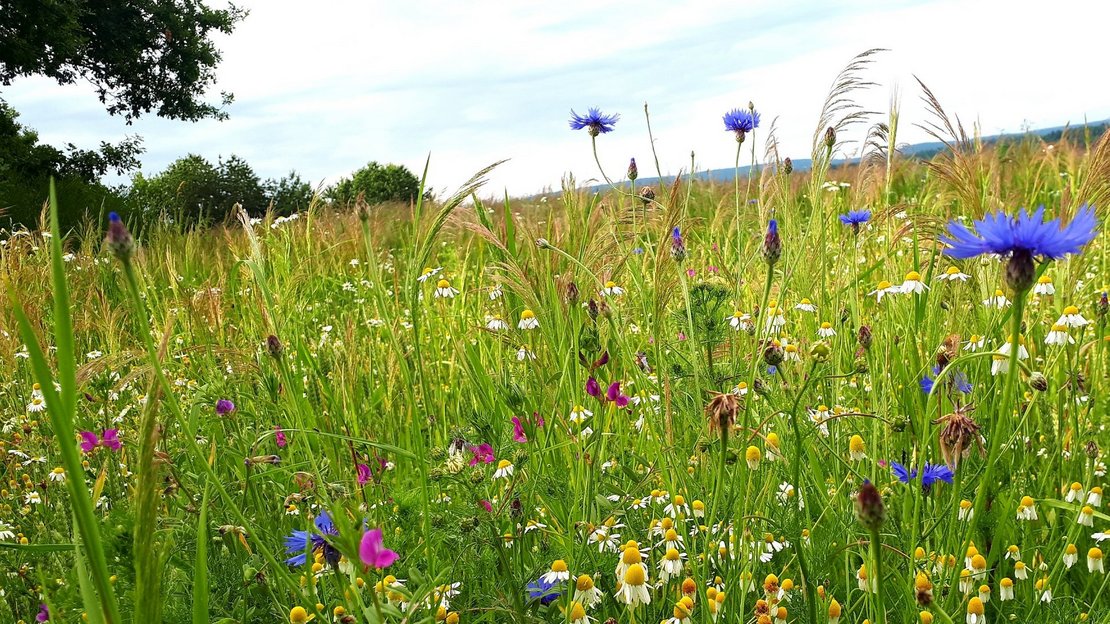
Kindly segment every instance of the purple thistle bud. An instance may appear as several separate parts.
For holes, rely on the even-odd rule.
[[[865,481],[856,497],[856,511],[857,519],[863,527],[871,531],[877,531],[885,519],[885,509],[881,494],[871,481]]]
[[[686,250],[679,226],[675,226],[672,233],[672,242],[671,253],[676,262],[682,262],[686,257]]]
[[[234,403],[227,399],[219,399],[216,404],[215,409],[217,416],[224,416],[236,410]]]
[[[269,354],[273,359],[279,359],[283,351],[283,346],[279,338],[275,335],[271,334],[266,338],[266,347]]]
[[[777,221],[774,219],[770,219],[763,247],[763,255],[766,262],[772,266],[778,261],[781,256],[781,240],[778,231]]]
[[[126,226],[116,212],[109,213],[109,223],[107,235],[107,243],[111,251],[122,263],[129,263],[131,257],[134,251],[134,241]]]

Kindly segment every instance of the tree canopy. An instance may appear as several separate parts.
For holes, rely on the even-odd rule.
[[[190,121],[225,116],[220,106],[202,100],[206,91],[215,81],[215,68],[222,57],[211,39],[215,33],[229,34],[246,13],[232,4],[226,9],[212,9],[199,0],[105,0],[94,2],[79,0],[6,0],[0,4],[0,80],[5,86],[21,76],[44,75],[66,85],[83,79],[93,84],[109,114],[125,116],[128,121],[152,111],[163,117]],[[229,104],[232,96],[224,92],[221,104]]]

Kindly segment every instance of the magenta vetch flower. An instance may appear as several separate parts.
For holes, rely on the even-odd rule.
[[[279,448],[284,448],[287,443],[287,438],[281,427],[278,425],[274,426],[275,433],[275,437],[276,443]]]
[[[615,402],[617,406],[622,408],[628,405],[630,399],[620,391],[620,382],[614,382],[608,387],[607,394],[607,399],[612,402]]]
[[[596,397],[600,397],[601,391],[600,386],[596,379],[591,376],[588,380],[586,384],[586,392],[591,396]]]
[[[398,557],[398,553],[384,547],[381,529],[377,528],[367,531],[362,537],[360,543],[359,553],[361,561],[366,565],[381,569],[388,567],[394,563]]]
[[[488,500],[482,499],[484,500],[479,501],[479,505],[488,513],[493,513],[493,508],[492,503]]]
[[[363,486],[370,481],[371,475],[370,467],[366,464],[358,463],[356,467],[357,471],[357,481],[359,486]]]
[[[103,431],[100,437],[90,431],[84,431],[80,433],[82,440],[79,445],[82,451],[86,453],[91,453],[96,447],[101,446],[109,449],[113,451],[117,451],[121,448],[122,444],[119,438],[119,434],[118,429],[108,429]]]
[[[528,439],[524,430],[523,425],[519,417],[513,415],[512,419],[513,425],[513,441],[520,443],[527,443]]]
[[[486,442],[480,445],[468,447],[473,456],[469,463],[470,467],[476,465],[479,463],[492,463],[495,459],[494,452],[492,446]]]
[[[227,399],[221,399],[216,402],[215,408],[216,414],[220,416],[224,416],[236,410],[234,403]]]

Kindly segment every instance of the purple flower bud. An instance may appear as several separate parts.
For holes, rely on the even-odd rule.
[[[134,241],[126,226],[116,212],[109,213],[109,223],[107,235],[107,243],[110,249],[117,257],[121,262],[128,263],[134,251]]]
[[[586,384],[586,392],[591,396],[596,397],[600,397],[601,391],[600,386],[595,378],[591,376],[588,380]]]
[[[770,219],[763,247],[763,255],[766,262],[772,266],[778,261],[781,256],[781,240],[778,231],[777,221],[774,219]]]
[[[215,409],[217,416],[224,416],[236,410],[234,403],[232,401],[225,399],[219,399],[216,404]]]
[[[629,166],[627,175],[630,181],[635,181],[638,177],[638,170],[636,162],[634,158],[631,158]]]

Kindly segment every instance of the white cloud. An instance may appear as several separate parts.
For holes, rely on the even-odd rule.
[[[939,0],[919,2],[784,3],[771,1],[678,3],[646,0],[631,5],[610,0],[548,4],[492,2],[357,3],[329,0],[307,4],[290,0],[250,2],[251,16],[219,44],[224,52],[217,89],[236,93],[230,121],[191,124],[144,117],[130,128],[105,113],[88,85],[60,87],[42,79],[23,79],[2,94],[47,141],[91,145],[138,131],[146,140],[145,170],[156,172],[176,157],[192,152],[211,158],[234,153],[245,157],[262,176],[280,176],[294,167],[310,180],[333,180],[371,160],[401,162],[419,174],[429,152],[432,156],[430,179],[436,188],[453,187],[495,159],[512,158],[491,176],[489,194],[522,194],[556,186],[568,170],[582,180],[598,177],[587,134],[567,129],[568,110],[594,106],[623,114],[616,131],[597,140],[609,176],[622,177],[629,157],[636,156],[643,176],[654,172],[643,112],[647,100],[664,174],[688,167],[691,149],[700,168],[731,167],[736,147],[719,120],[724,111],[754,101],[768,126],[774,118],[783,154],[807,158],[819,110],[833,77],[854,54],[871,47],[891,48],[867,74],[880,84],[861,100],[869,109],[885,111],[894,85],[903,93],[902,141],[929,140],[914,124],[925,120],[914,73],[932,87],[948,110],[989,133],[1110,118],[1110,86],[1093,74],[1093,61],[1102,57],[1100,40],[1036,22],[1047,7],[1029,2]],[[1070,3],[1065,21],[1099,23],[1110,15],[1101,2]],[[766,127],[756,133],[761,153]]]

